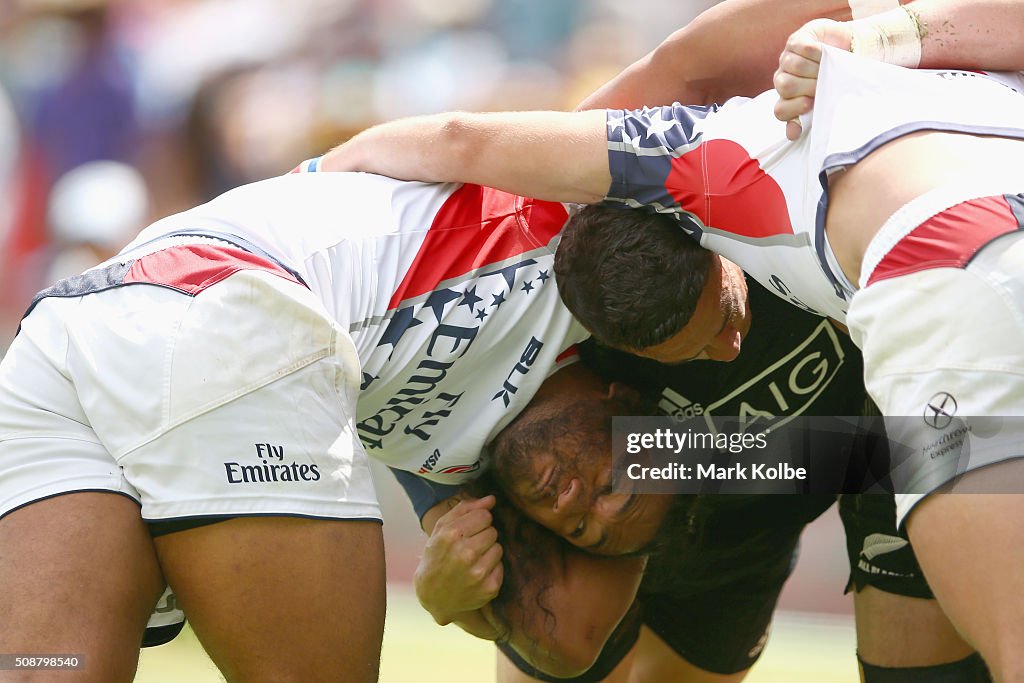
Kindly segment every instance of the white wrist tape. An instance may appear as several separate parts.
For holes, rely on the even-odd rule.
[[[847,0],[852,14],[852,19],[855,20],[878,14],[891,9],[898,8],[900,4],[899,0]]]
[[[855,20],[850,23],[851,35],[851,51],[856,54],[887,63],[914,68],[919,66],[921,58],[921,30],[917,19],[902,6],[867,18]]]

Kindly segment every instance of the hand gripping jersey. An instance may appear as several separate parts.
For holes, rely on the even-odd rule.
[[[853,291],[837,264],[823,231],[827,205],[827,173],[855,163],[883,144],[913,131],[932,130],[1024,137],[1024,83],[1019,74],[993,74],[977,72],[908,70],[867,60],[827,47],[823,55],[812,123],[800,141],[786,141],[784,124],[775,119],[771,111],[778,96],[772,90],[753,99],[735,98],[720,107],[673,106],[633,111],[609,111],[607,122],[609,161],[613,181],[607,199],[679,215],[682,226],[706,247],[730,259],[774,293],[809,311],[843,320]]]
[[[524,408],[543,380],[562,364],[575,359],[573,345],[588,335],[560,303],[551,268],[555,243],[568,215],[563,205],[535,201],[476,186],[436,185],[402,182],[367,174],[317,173],[315,160],[303,164],[295,173],[237,188],[199,207],[162,220],[147,228],[126,250],[171,233],[208,234],[257,247],[295,272],[323,303],[332,316],[349,330],[361,364],[362,382],[357,411],[357,432],[368,453],[388,464],[443,483],[455,484],[470,478],[478,468],[481,448]]]

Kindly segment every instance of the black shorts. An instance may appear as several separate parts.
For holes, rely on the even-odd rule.
[[[933,599],[934,595],[926,581],[904,530],[897,530],[895,504],[892,495],[861,494],[857,495],[842,495],[839,510],[845,528],[847,549],[850,566],[850,575],[846,591],[859,591],[868,586],[893,594],[918,598]]]
[[[781,590],[795,563],[799,537],[805,526],[834,503],[834,496],[755,496],[719,496],[695,508],[692,499],[681,502],[673,513],[660,550],[651,557],[636,602],[607,643],[597,662],[588,672],[572,680],[576,683],[600,682],[619,664],[636,642],[641,625],[646,625],[684,660],[706,671],[728,675],[749,669],[761,654]],[[851,572],[848,589],[871,585],[887,592],[916,597],[931,597],[909,546],[890,539],[896,536],[894,502],[891,495],[843,495],[839,509],[846,528]],[[510,649],[502,646],[503,652],[525,673],[545,681],[561,681],[538,672]]]

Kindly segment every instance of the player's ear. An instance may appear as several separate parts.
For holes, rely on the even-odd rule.
[[[628,405],[633,406],[638,404],[640,400],[640,394],[636,389],[629,385],[619,382],[611,382],[608,386],[604,399]]]

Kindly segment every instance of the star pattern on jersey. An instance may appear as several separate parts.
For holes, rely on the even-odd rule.
[[[646,138],[648,139],[654,136],[658,136],[659,138],[666,132],[674,128],[677,124],[673,119],[653,118],[647,130]]]
[[[530,258],[480,275],[468,282],[469,286],[464,291],[455,286],[433,290],[420,305],[409,305],[395,311],[377,344],[377,348],[391,346],[385,357],[389,361],[400,341],[409,329],[425,323],[433,325],[433,321],[419,319],[417,311],[429,309],[435,322],[440,323],[444,320],[458,326],[457,318],[446,320],[446,308],[450,317],[453,311],[450,305],[457,300],[456,308],[464,306],[469,309],[469,314],[480,324],[519,291],[527,296],[551,279],[550,268],[544,270],[536,269],[531,276],[528,267],[538,265],[535,259]],[[362,389],[368,388],[377,377],[364,371]],[[485,297],[491,295],[491,303],[484,305]],[[500,277],[500,284],[493,280],[494,276]]]
[[[648,108],[634,111],[616,112],[616,116],[609,114],[607,125],[609,142],[622,145],[626,151],[636,152],[643,149],[645,155],[655,154],[676,157],[699,145],[703,135],[704,121],[710,113],[718,109],[714,106],[676,106]]]
[[[463,295],[456,291],[451,289],[440,289],[432,292],[425,303],[425,307],[431,308],[438,323],[442,320],[444,307],[447,304]]]
[[[406,332],[410,328],[420,325],[422,322],[415,318],[414,308],[410,306],[398,310],[391,319],[377,346],[382,346],[389,345],[396,346],[401,338]]]
[[[383,319],[367,321],[366,325],[378,324],[383,331],[376,347],[362,363],[360,390],[371,404],[377,405],[385,393],[392,397],[375,412],[358,423],[359,435],[367,449],[388,449],[393,441],[409,433],[427,441],[434,426],[447,417],[459,395],[441,394],[424,397],[424,391],[432,392],[480,333],[497,325],[494,335],[501,337],[509,334],[511,320],[536,304],[549,306],[557,295],[554,289],[543,287],[549,281],[554,282],[550,254],[539,260],[521,255],[522,261],[511,263],[507,260],[465,275],[457,280],[448,280],[438,288],[404,300]],[[507,408],[515,399],[518,384],[517,377],[526,373],[544,343],[532,337],[530,342],[493,397]],[[428,400],[436,401],[424,410],[416,407]],[[405,420],[405,415],[417,412],[418,417]],[[421,372],[407,373],[412,364]],[[451,405],[435,404],[444,397]],[[506,302],[512,304],[494,316]],[[424,326],[410,334],[406,332],[419,325]],[[395,428],[404,423],[404,429]]]
[[[527,259],[518,263],[507,266],[498,270],[481,275],[481,279],[494,275],[500,275],[504,278],[509,291],[513,288],[518,270],[536,264],[535,259]]]
[[[471,312],[475,312],[475,305],[484,299],[476,295],[476,285],[467,289],[463,295],[462,301],[459,304],[459,306],[467,306]]]
[[[637,150],[641,148],[640,140],[642,136],[638,135],[630,137],[624,128],[621,135],[621,142],[629,149]]]

